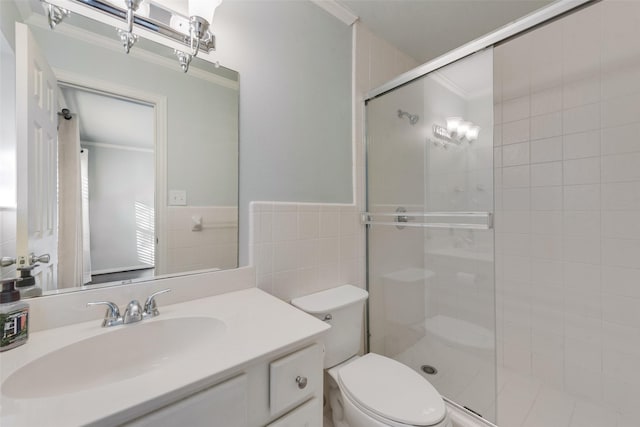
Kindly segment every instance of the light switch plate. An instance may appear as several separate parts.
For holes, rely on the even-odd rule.
[[[170,190],[169,193],[169,206],[183,206],[187,205],[187,198],[186,191],[184,190]]]

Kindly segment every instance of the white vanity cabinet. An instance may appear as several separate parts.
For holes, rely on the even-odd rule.
[[[317,343],[309,343],[260,360],[248,366],[232,378],[190,395],[125,424],[126,427],[173,427],[177,426],[200,427],[296,427],[322,427],[323,375],[323,346]]]
[[[177,402],[164,407],[124,425],[128,427],[173,427],[178,426],[201,427],[219,426],[232,427],[248,427],[248,400],[247,396],[248,382],[247,376],[243,374],[190,396]]]
[[[136,427],[322,427],[323,364],[324,350],[321,343],[329,325],[256,288],[251,288],[161,307],[161,316],[135,324],[102,329],[99,319],[30,333],[28,344],[0,354],[0,425],[16,427],[74,427],[78,426],[107,427],[121,426]],[[58,372],[64,373],[64,381],[52,380]],[[73,411],[60,410],[72,407]]]

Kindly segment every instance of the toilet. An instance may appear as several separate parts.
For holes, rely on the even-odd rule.
[[[357,356],[361,343],[363,320],[363,308],[368,295],[367,291],[351,285],[345,285],[336,288],[293,299],[292,305],[330,324],[331,328],[324,337],[325,353],[324,366],[329,378],[329,402],[332,410],[334,427],[376,427],[380,426],[403,427],[452,427],[443,399],[436,389],[424,378],[407,366],[387,357],[373,353]]]

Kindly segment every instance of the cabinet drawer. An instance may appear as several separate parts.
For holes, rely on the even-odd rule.
[[[323,422],[322,417],[322,406],[319,398],[312,398],[312,399],[268,425],[267,427],[322,427]]]
[[[319,344],[314,345],[298,351],[275,361],[270,364],[270,411],[271,415],[291,408],[305,400],[315,392],[322,389],[323,349]]]
[[[166,406],[147,415],[126,424],[125,427],[173,427],[178,426],[201,427],[221,426],[230,427],[247,427],[248,389],[248,382],[247,375],[241,375],[234,378],[187,397],[180,401]]]

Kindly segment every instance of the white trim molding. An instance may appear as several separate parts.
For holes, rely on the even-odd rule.
[[[335,0],[309,0],[313,3],[335,17],[341,21],[345,24],[349,26],[353,25],[359,18],[358,16],[354,14],[351,10],[339,3]]]
[[[156,273],[160,275],[166,270],[168,253],[167,244],[168,233],[167,226],[167,143],[168,101],[166,96],[141,90],[86,76],[54,68],[53,70],[59,82],[64,84],[117,95],[125,98],[137,100],[153,106],[155,114],[154,120],[155,132],[155,198],[156,238]]]

